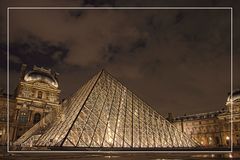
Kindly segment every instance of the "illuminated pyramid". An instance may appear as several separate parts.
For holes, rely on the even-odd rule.
[[[90,80],[72,96],[67,101],[64,107],[62,118],[58,118],[53,122],[50,123],[42,134],[38,131],[27,132],[14,144],[21,143],[27,145],[31,142],[32,146],[85,147],[126,147],[141,148],[168,147],[195,147],[199,145],[187,135],[180,131],[155,111],[147,104],[130,91],[118,81],[105,71],[101,71]]]

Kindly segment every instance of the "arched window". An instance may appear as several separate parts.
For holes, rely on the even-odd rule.
[[[19,122],[23,124],[27,123],[28,119],[28,116],[26,112],[21,112],[19,118]]]
[[[42,93],[43,95],[42,91],[38,91],[38,93],[37,97],[41,99],[42,99]]]
[[[33,121],[34,124],[39,122],[41,118],[41,114],[39,113],[35,113]]]

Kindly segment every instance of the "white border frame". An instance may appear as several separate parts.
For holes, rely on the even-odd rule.
[[[231,55],[230,59],[231,63],[230,67],[231,69],[231,74],[230,78],[231,84],[231,92],[230,94],[232,98],[233,90],[233,8],[231,7],[8,7],[7,10],[7,115],[7,152],[10,153],[232,153],[233,151],[233,124],[232,103],[232,99],[230,100],[231,106],[230,113],[231,111],[231,118],[230,120],[231,124],[230,128],[231,136],[231,141],[230,148],[232,148],[228,151],[170,151],[172,150],[166,151],[13,151],[9,150],[9,96],[9,38],[10,40],[9,33],[9,28],[10,24],[9,20],[10,16],[10,10],[25,10],[43,10],[41,9],[50,10],[73,10],[71,9],[78,10],[76,9],[85,10],[174,10],[178,9],[183,10],[230,10],[231,12],[231,45]]]

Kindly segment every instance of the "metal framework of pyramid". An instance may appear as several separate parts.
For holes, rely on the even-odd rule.
[[[143,101],[130,91],[118,81],[105,71],[102,70],[90,80],[72,96],[68,100],[65,105],[64,113],[64,117],[55,120],[46,130],[43,134],[37,135],[32,134],[25,140],[25,144],[35,136],[35,140],[32,142],[34,146],[45,146],[76,147],[124,147],[141,148],[168,147],[194,147],[199,146],[197,142],[184,133],[180,131]]]

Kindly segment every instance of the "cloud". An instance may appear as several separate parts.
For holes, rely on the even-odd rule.
[[[67,96],[75,90],[85,81],[102,68],[104,68],[120,80],[128,87],[153,106],[159,111],[164,113],[179,110],[179,112],[186,112],[201,111],[202,107],[209,111],[218,109],[220,105],[224,105],[225,95],[229,90],[229,56],[230,50],[229,35],[229,12],[222,10],[196,10],[115,10],[32,10],[15,10],[11,12],[11,38],[13,53],[12,62],[16,63],[21,61],[33,64],[46,65],[54,68],[61,73],[60,80],[63,91],[63,97]],[[75,3],[77,3],[89,6],[96,5],[119,5],[120,1],[105,1],[103,4],[97,1],[80,1]],[[235,61],[238,62],[237,57],[240,55],[237,47]],[[235,34],[237,39],[239,34]],[[161,4],[166,5],[162,1]]]
[[[42,41],[39,39],[35,37],[31,36],[32,37],[26,37],[21,40],[23,41],[15,41],[10,43],[9,57],[10,69],[14,69],[15,70],[19,68],[22,63],[25,63],[31,65],[36,65],[52,67],[52,66],[63,63],[63,60],[66,55],[68,51],[66,47],[62,44],[61,43],[57,44],[53,44],[48,42]],[[1,62],[0,67],[4,69],[6,69],[7,68],[6,63],[7,58],[6,45],[3,43],[1,43],[1,53],[2,51],[1,58]]]
[[[11,15],[11,41],[19,41],[22,39],[18,39],[30,34],[34,34],[37,38],[38,37],[44,41],[48,41],[52,43],[65,43],[69,48],[69,53],[66,58],[65,62],[70,64],[86,66],[96,63],[100,63],[103,62],[102,56],[106,51],[106,47],[111,43],[119,44],[124,47],[129,44],[136,43],[133,45],[141,45],[138,38],[143,38],[147,35],[142,35],[142,33],[136,29],[136,26],[130,22],[126,15],[129,14],[122,11],[117,12],[113,11],[83,11],[83,14],[77,19],[70,16],[68,11],[48,11],[44,10],[38,11],[32,11],[19,10],[15,11],[12,11]]]
[[[14,55],[10,54],[12,55],[9,55],[9,59],[11,62],[21,64],[22,62],[22,60],[18,57]]]
[[[9,72],[9,86],[10,94],[13,94],[15,89],[16,89],[17,83],[18,85],[19,75],[20,77],[19,73],[19,69],[18,71],[12,70],[13,71]],[[3,89],[3,92],[6,93],[7,91],[6,82],[7,84],[7,73],[6,69],[4,69],[0,68],[0,74],[1,72],[0,81],[0,89]]]
[[[12,16],[12,27],[11,31],[13,36],[11,38],[13,41],[28,34],[33,34],[44,41],[48,41],[52,43],[63,43],[68,47],[69,51],[64,60],[65,63],[72,65],[78,65],[87,67],[93,65],[106,63],[106,61],[116,59],[109,48],[110,45],[119,47],[115,52],[121,51],[122,56],[129,55],[134,58],[134,52],[138,55],[142,53],[146,55],[146,53],[151,51],[154,52],[162,50],[164,51],[164,45],[168,46],[172,46],[179,49],[178,51],[183,52],[189,50],[195,53],[198,50],[203,50],[202,55],[209,48],[213,48],[211,43],[215,43],[216,46],[222,44],[226,41],[220,41],[224,38],[218,36],[219,29],[212,34],[208,34],[212,29],[213,25],[220,22],[218,21],[212,24],[211,23],[213,16],[205,17],[203,13],[195,14],[191,16],[186,12],[173,11],[169,12],[165,11],[111,11],[81,11],[81,14],[76,19],[68,10],[60,11],[13,11]],[[198,26],[201,22],[192,22],[196,17],[205,18],[205,20],[208,24],[200,28],[200,31]],[[180,18],[182,20],[176,23],[176,19]],[[197,33],[208,32],[205,34],[199,34]],[[153,47],[156,42],[158,42],[157,46]],[[198,43],[203,43],[202,45],[198,45]],[[194,49],[194,47],[198,47],[198,49]],[[205,44],[205,48],[199,48],[199,47],[204,47]],[[27,21],[25,17],[28,17]],[[151,19],[149,23],[149,18]],[[120,60],[125,58],[120,58]]]

